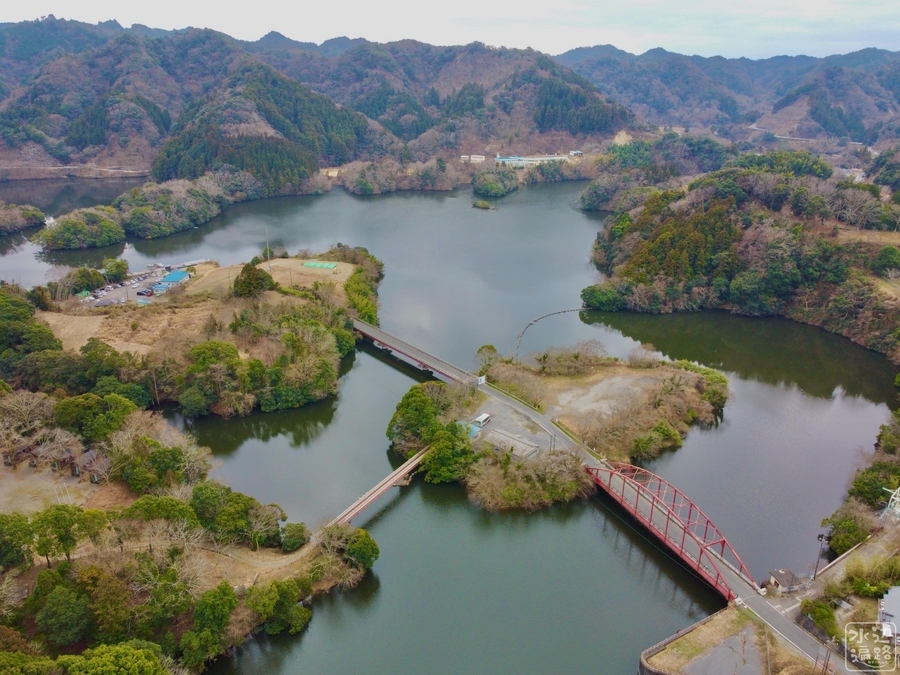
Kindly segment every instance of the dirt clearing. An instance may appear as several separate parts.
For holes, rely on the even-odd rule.
[[[547,416],[561,424],[587,446],[609,459],[630,461],[655,457],[663,449],[680,447],[692,423],[713,424],[727,397],[727,384],[722,376],[714,385],[704,375],[653,359],[631,363],[607,359],[578,374],[554,375],[540,373],[540,367],[509,364],[493,364],[487,374],[500,387],[540,407]]]
[[[79,350],[91,337],[95,337],[106,317],[102,315],[79,315],[75,316],[54,312],[37,311],[35,316],[48,325],[56,336],[62,341],[63,348],[67,350]]]
[[[343,262],[331,263],[337,266],[333,269],[318,268],[303,266],[308,262],[319,262],[292,258],[277,258],[267,262],[260,263],[257,267],[270,273],[277,283],[285,287],[311,287],[314,282],[333,282],[341,288],[355,269],[355,265]],[[194,294],[208,292],[220,298],[228,293],[236,277],[244,265],[232,265],[232,266],[214,269],[192,281],[187,288],[187,293]]]
[[[82,505],[98,491],[99,487],[90,483],[86,478],[81,479],[71,476],[68,468],[55,472],[45,467],[31,468],[26,461],[19,464],[16,468],[0,467],[0,513],[8,513],[16,511],[25,514],[32,514],[54,504],[61,503]]]

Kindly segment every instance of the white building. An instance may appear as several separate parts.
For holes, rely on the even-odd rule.
[[[550,162],[569,162],[569,157],[565,155],[554,155],[532,156],[522,157],[524,156],[516,156],[502,157],[498,154],[495,158],[496,164],[516,169],[522,169],[531,167]]]

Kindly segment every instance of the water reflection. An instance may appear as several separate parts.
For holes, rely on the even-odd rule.
[[[0,235],[0,256],[19,252],[24,245],[28,243],[28,238],[33,234],[38,231],[38,228],[34,228],[12,234],[6,235]]]
[[[143,177],[115,179],[71,179],[65,178],[16,181],[0,181],[0,201],[17,204],[32,204],[48,215],[57,216],[75,209],[111,203],[114,199],[129,189],[142,185],[147,179]]]
[[[48,265],[70,267],[83,267],[102,268],[104,260],[111,258],[120,258],[127,249],[127,244],[123,242],[104,247],[69,251],[42,250],[36,247],[34,254],[35,259]]]
[[[819,398],[831,399],[839,388],[845,395],[859,396],[874,402],[897,407],[897,392],[892,379],[900,370],[881,355],[854,345],[844,337],[778,317],[748,318],[717,311],[685,314],[655,315],[623,312],[619,313],[584,312],[581,316],[585,323],[609,326],[640,342],[651,343],[661,352],[674,359],[686,359],[734,373],[743,378],[773,385],[795,384],[806,394]]]
[[[226,433],[219,433],[218,428],[222,426],[221,421],[213,416],[190,421],[186,426],[200,438],[205,439],[204,444],[211,443],[215,449],[216,456],[225,459],[233,456],[244,443],[251,439],[265,444],[276,438],[286,440],[288,446],[295,449],[307,446],[316,439],[333,420],[338,406],[338,396],[334,396],[305,406],[303,415],[297,415],[295,410],[284,410],[268,413],[255,412],[247,416],[229,420]],[[185,425],[184,419],[172,417],[176,424]]]

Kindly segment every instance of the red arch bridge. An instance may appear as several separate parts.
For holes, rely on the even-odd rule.
[[[652,533],[683,562],[729,601],[758,589],[749,571],[731,545],[709,518],[681,491],[654,473],[629,464],[614,462],[604,462],[601,466],[587,466],[586,470],[600,487]]]

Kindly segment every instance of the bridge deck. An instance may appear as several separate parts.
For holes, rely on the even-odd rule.
[[[380,346],[385,347],[410,359],[417,365],[422,368],[443,376],[453,381],[464,384],[470,384],[476,379],[475,375],[423,350],[416,347],[372,325],[358,319],[353,319],[354,327],[361,334]]]
[[[400,480],[408,475],[418,467],[429,448],[425,448],[414,455],[402,465],[390,474],[333,520],[327,525],[344,524],[349,524],[351,520],[360,514]]]

